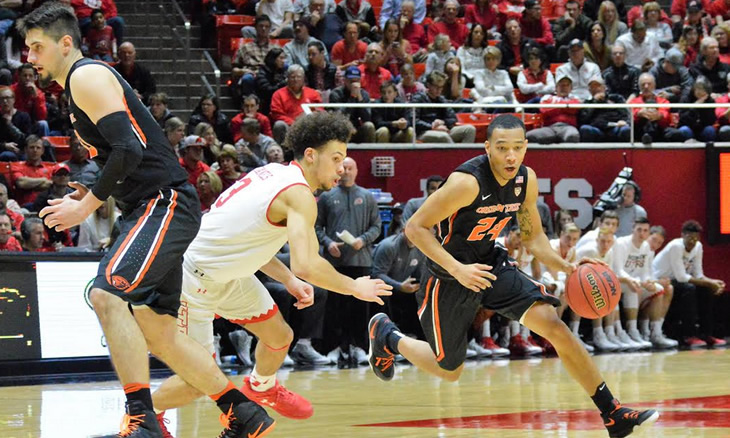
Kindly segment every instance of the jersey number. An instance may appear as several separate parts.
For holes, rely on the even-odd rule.
[[[511,217],[504,218],[495,225],[496,218],[492,217],[486,217],[478,221],[478,225],[475,226],[466,241],[481,241],[487,233],[490,237],[490,241],[494,241],[499,236],[503,229],[510,221]]]
[[[215,203],[216,208],[220,208],[233,196],[240,191],[248,186],[252,182],[251,178],[247,177],[235,183],[234,187],[228,192],[223,194],[226,196],[221,195]]]

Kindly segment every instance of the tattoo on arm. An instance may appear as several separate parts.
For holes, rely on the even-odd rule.
[[[530,213],[524,203],[517,212],[517,218],[522,237],[522,239],[527,240],[531,240],[533,233],[533,227]]]

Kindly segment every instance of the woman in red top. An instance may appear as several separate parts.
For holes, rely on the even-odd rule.
[[[496,29],[497,19],[497,6],[490,3],[490,0],[477,0],[472,4],[466,5],[464,19],[467,24],[480,24],[488,33],[490,39],[494,36],[489,32]]]
[[[213,171],[207,171],[200,174],[198,178],[196,187],[201,205],[201,212],[206,213],[210,208],[222,191],[222,182],[219,176]]]
[[[216,172],[222,183],[222,191],[225,191],[244,175],[240,172],[238,158],[235,149],[229,149],[230,145],[226,145],[218,158],[219,170]]]
[[[697,28],[694,26],[685,26],[682,31],[682,35],[677,44],[678,49],[684,54],[684,66],[688,67],[695,62],[699,53],[700,45],[699,34]]]

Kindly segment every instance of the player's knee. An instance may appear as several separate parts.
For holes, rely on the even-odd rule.
[[[289,325],[284,323],[272,330],[271,330],[266,333],[261,335],[260,340],[267,347],[272,350],[279,350],[288,347],[293,341],[294,336],[293,331]]]
[[[110,293],[101,289],[95,288],[90,291],[89,299],[94,309],[95,313],[101,317],[111,311],[119,307],[120,303],[124,304],[120,299]]]

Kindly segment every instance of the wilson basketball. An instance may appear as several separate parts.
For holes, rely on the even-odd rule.
[[[621,289],[618,279],[611,269],[602,265],[594,264],[582,264],[569,276],[566,286],[566,297],[569,307],[583,318],[596,319],[610,314],[618,304],[621,297]]]

